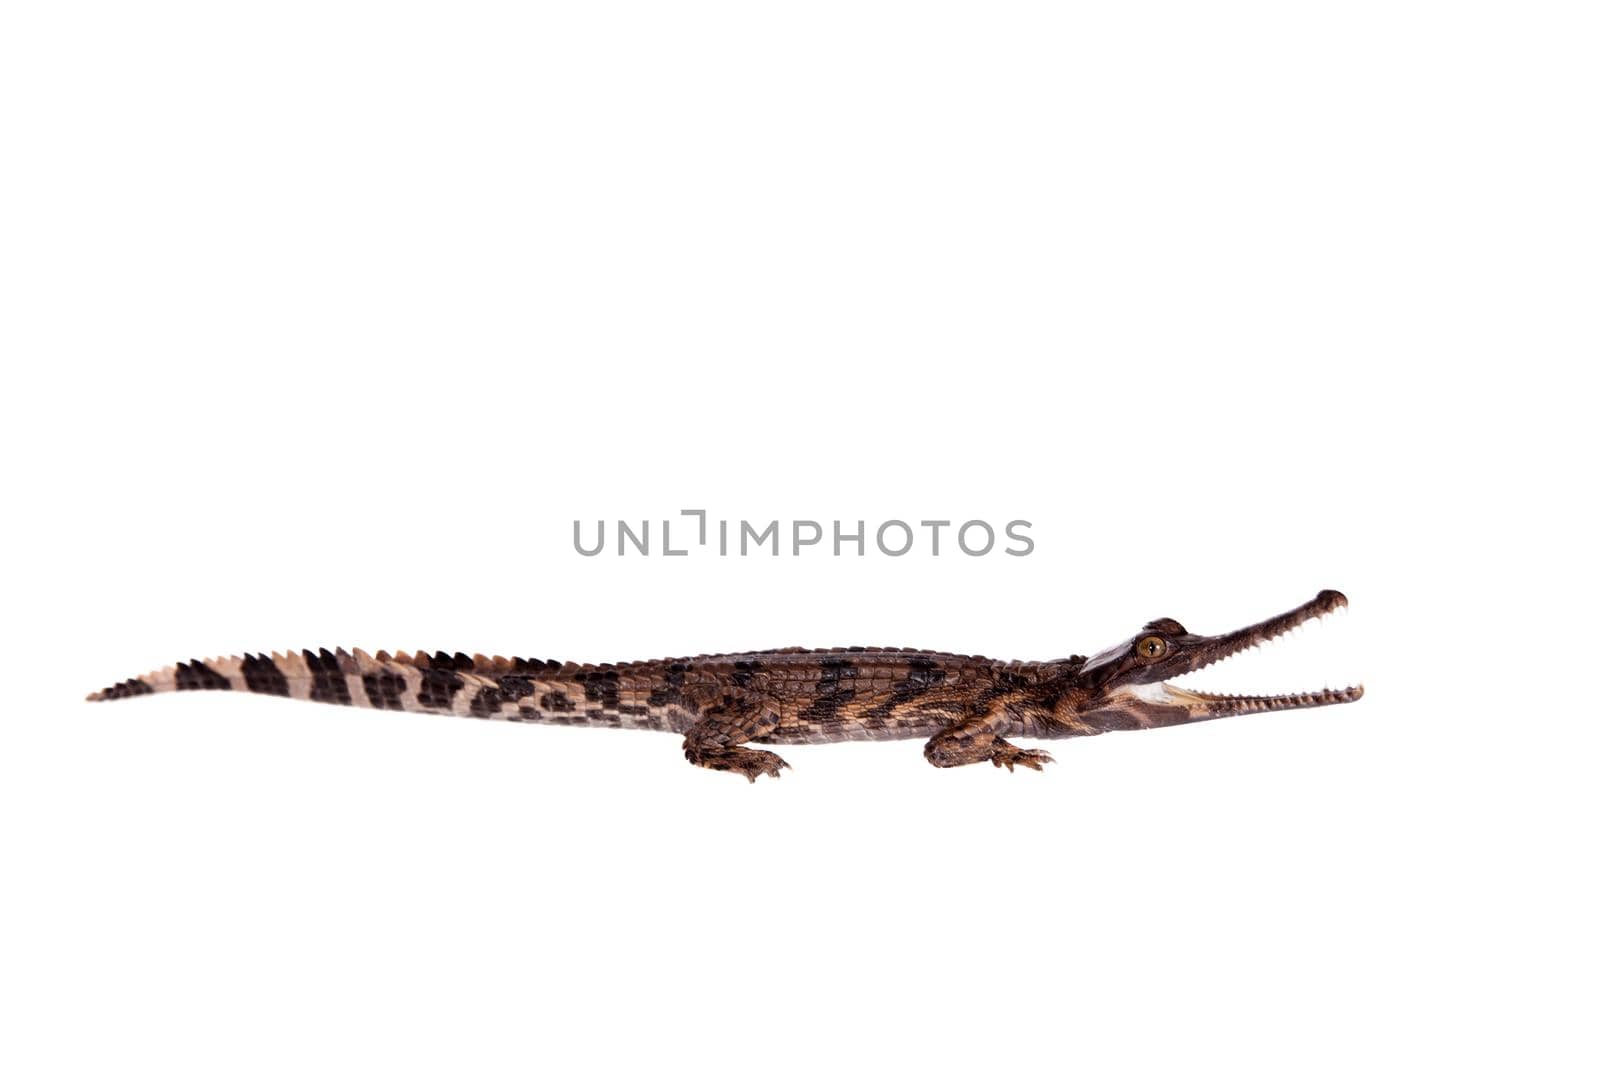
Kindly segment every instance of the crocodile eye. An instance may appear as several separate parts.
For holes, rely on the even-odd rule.
[[[1137,654],[1142,658],[1151,660],[1159,658],[1167,652],[1167,644],[1162,637],[1154,635],[1148,635],[1139,639],[1136,645]]]

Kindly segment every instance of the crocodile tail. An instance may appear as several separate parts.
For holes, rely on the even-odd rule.
[[[341,648],[197,659],[164,667],[87,695],[90,701],[112,700],[147,694],[189,690],[236,690],[333,704],[448,713],[461,701],[461,714],[469,714],[472,697],[492,684],[495,677],[513,668],[512,661],[445,653],[379,653],[374,657],[359,649],[349,653]]]
[[[86,699],[97,702],[181,690],[236,690],[333,704],[518,721],[658,729],[673,728],[659,708],[621,703],[613,686],[610,692],[580,665],[455,653],[398,653],[308,649],[303,651],[212,658],[171,665],[90,693]]]

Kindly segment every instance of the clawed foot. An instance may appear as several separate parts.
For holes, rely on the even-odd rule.
[[[742,773],[753,783],[764,774],[776,778],[780,777],[780,770],[790,768],[789,764],[775,753],[763,750],[743,749],[733,749],[729,754],[730,758],[724,766],[710,761],[705,766]]]
[[[1021,749],[1002,741],[997,741],[991,753],[991,760],[996,767],[1004,767],[1013,773],[1016,765],[1022,765],[1042,772],[1045,763],[1054,762],[1053,758],[1047,751]]]
[[[790,768],[789,764],[775,753],[763,750],[741,750],[741,754],[750,757],[734,768],[745,774],[753,784],[763,774],[776,778],[780,777],[780,770]]]
[[[742,773],[753,783],[764,774],[779,778],[781,769],[787,769],[791,766],[775,753],[763,750],[733,747],[708,751],[687,750],[687,758],[696,765],[712,769]]]

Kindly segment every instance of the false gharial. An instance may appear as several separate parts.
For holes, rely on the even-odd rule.
[[[481,655],[312,650],[194,660],[161,669],[89,694],[91,702],[179,690],[233,690],[344,705],[535,723],[651,730],[681,734],[689,763],[748,776],[777,775],[790,765],[774,752],[747,747],[751,743],[798,744],[927,737],[925,759],[939,768],[979,763],[1039,769],[1052,758],[1043,750],[1016,747],[1007,738],[1051,739],[1169,726],[1247,714],[1348,703],[1362,697],[1362,686],[1274,696],[1219,695],[1178,687],[1172,681],[1348,606],[1344,594],[1327,589],[1297,608],[1219,636],[1197,636],[1169,617],[1154,620],[1123,642],[1097,654],[1044,661],[999,661],[984,657],[894,648],[790,648],[621,663],[583,664]]]

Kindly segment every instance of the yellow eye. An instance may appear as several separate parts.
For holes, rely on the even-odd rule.
[[[1136,646],[1139,656],[1146,659],[1156,659],[1165,654],[1167,647],[1165,640],[1159,636],[1149,635],[1139,639]]]

